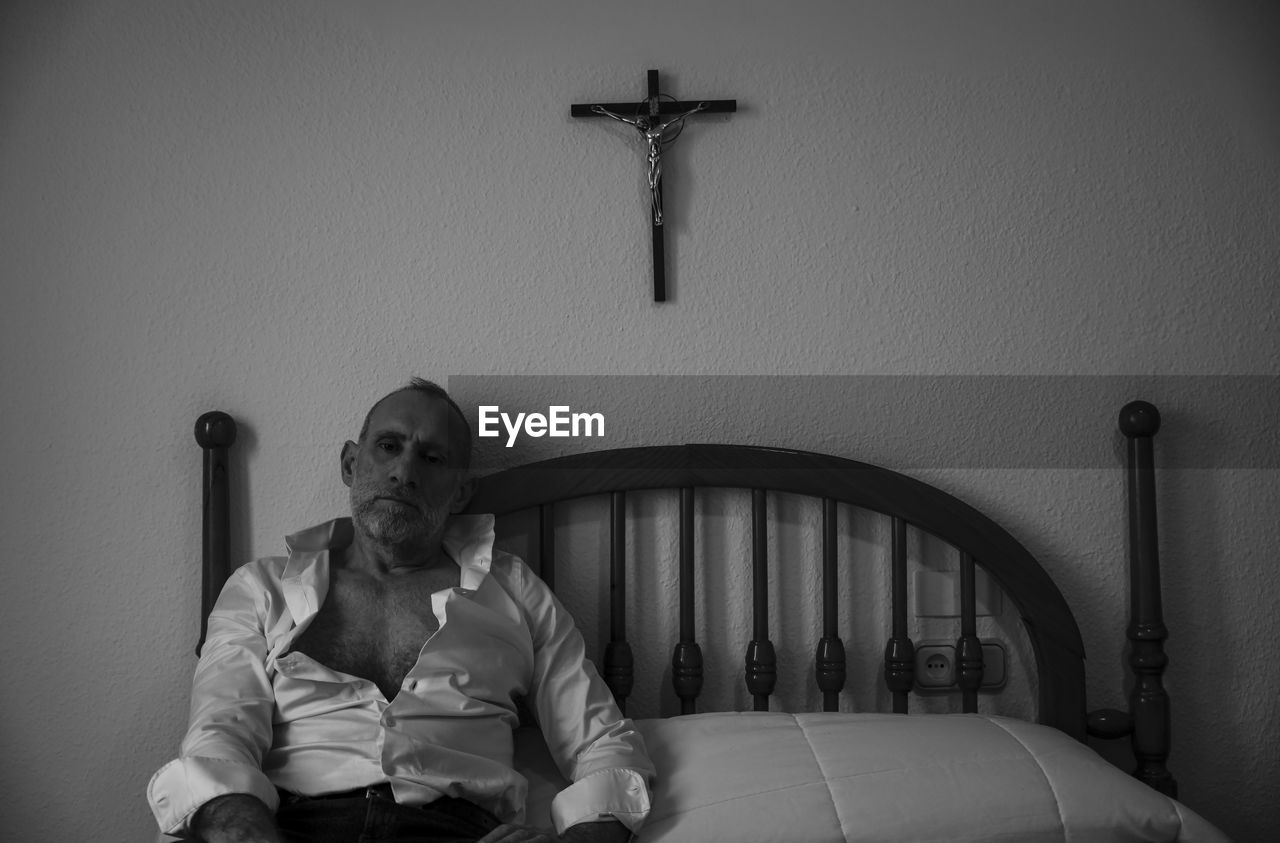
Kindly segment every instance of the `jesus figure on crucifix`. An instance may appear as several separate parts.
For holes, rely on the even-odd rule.
[[[700,102],[695,107],[662,121],[654,117],[643,115],[627,117],[609,110],[599,105],[592,106],[591,111],[634,127],[645,137],[648,147],[648,184],[651,191],[654,225],[663,226],[661,187],[662,161],[663,147],[675,139],[675,135],[667,137],[667,130],[675,124],[682,126],[685,118],[708,107],[706,102]]]

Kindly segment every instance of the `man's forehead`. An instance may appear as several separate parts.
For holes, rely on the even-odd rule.
[[[465,421],[446,398],[414,389],[404,389],[387,395],[378,401],[370,411],[364,436],[371,438],[390,435],[403,438],[424,433],[438,444],[442,444],[452,453],[457,453],[464,462],[468,464],[471,447],[470,431]]]

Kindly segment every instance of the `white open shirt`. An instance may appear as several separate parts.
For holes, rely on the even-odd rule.
[[[433,593],[431,606],[441,626],[425,644],[394,699],[389,702],[373,682],[333,670],[290,648],[322,606],[328,589],[330,550],[350,544],[350,519],[330,521],[287,537],[288,556],[262,559],[238,569],[228,581],[210,615],[207,635],[193,683],[189,729],[178,757],[157,771],[148,787],[148,799],[163,832],[183,833],[192,815],[206,801],[225,793],[251,793],[276,810],[279,788],[307,796],[339,792],[387,781],[401,804],[425,804],[444,794],[468,799],[508,822],[522,821],[527,782],[512,766],[512,730],[519,722],[513,698],[527,697],[554,758],[571,783],[552,803],[552,817],[558,833],[579,822],[612,816],[636,831],[649,812],[653,768],[634,724],[623,716],[591,663],[572,619],[548,588],[518,558],[493,549],[493,515],[453,516],[444,540],[445,551],[460,567],[460,586]]]

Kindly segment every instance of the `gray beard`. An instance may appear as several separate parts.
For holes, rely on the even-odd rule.
[[[424,545],[439,536],[450,513],[447,506],[428,508],[423,512],[417,512],[403,508],[386,508],[369,499],[353,506],[353,521],[357,529],[377,543],[386,546],[413,546]]]

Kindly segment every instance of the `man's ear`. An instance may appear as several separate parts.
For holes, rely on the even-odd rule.
[[[450,506],[450,512],[455,514],[461,512],[466,507],[477,488],[477,479],[473,477],[469,476],[460,483]]]
[[[354,480],[355,463],[358,451],[358,445],[354,442],[349,440],[342,446],[340,458],[340,464],[342,480],[346,486],[351,487]]]

